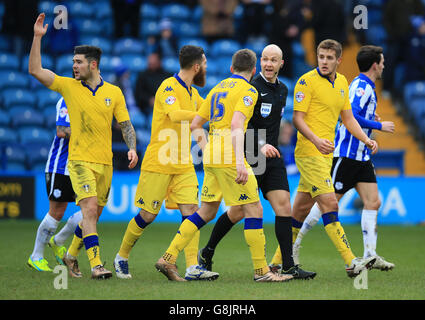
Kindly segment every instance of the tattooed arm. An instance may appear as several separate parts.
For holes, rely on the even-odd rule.
[[[128,159],[130,162],[129,167],[130,169],[134,168],[138,161],[138,158],[136,150],[136,134],[130,120],[126,121],[124,121],[119,123],[122,132],[123,138],[125,142],[129,149],[128,154]]]
[[[66,126],[56,126],[56,132],[58,137],[61,138],[69,139],[71,134],[71,128]]]

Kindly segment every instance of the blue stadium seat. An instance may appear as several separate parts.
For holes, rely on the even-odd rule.
[[[26,165],[23,163],[16,163],[12,161],[14,160],[9,160],[11,161],[7,162],[6,167],[8,172],[23,172],[27,171]]]
[[[200,24],[191,22],[187,22],[185,21],[183,22],[178,22],[174,23],[173,31],[176,37],[180,38],[183,37],[196,37],[200,36],[201,33]]]
[[[49,153],[50,149],[50,145],[42,144],[37,144],[39,143],[35,144],[30,144],[24,145],[26,153],[27,165],[28,168],[32,168],[37,165],[44,165],[45,168],[46,163]]]
[[[54,62],[52,57],[51,56],[46,54],[42,54],[42,62],[43,68],[53,70],[54,66]],[[22,58],[21,71],[28,74],[28,69],[29,55],[27,55]]]
[[[109,54],[102,54],[100,62],[100,66],[101,72],[110,73],[115,71],[116,66],[120,64],[121,63],[121,59],[119,57],[113,56]]]
[[[164,5],[162,8],[161,12],[162,18],[167,18],[174,21],[177,20],[185,20],[189,19],[191,15],[191,11],[187,6],[180,4],[175,3],[177,4],[172,4]]]
[[[208,88],[208,92],[210,90],[220,82],[220,81],[224,79],[221,77],[211,75],[207,76],[205,88],[206,87]]]
[[[65,54],[58,57],[56,61],[56,67],[55,69],[57,74],[63,75],[63,74],[68,72],[72,72],[73,62],[73,55],[69,54]]]
[[[211,75],[220,75],[222,74],[220,70],[221,70],[222,67],[216,59],[207,57],[207,77],[209,77]]]
[[[143,41],[142,41],[138,39],[128,38],[121,38],[123,39],[119,39],[115,42],[114,49],[114,54],[118,55],[125,54],[142,54],[144,51],[144,46]]]
[[[7,89],[2,91],[3,103],[5,108],[11,108],[11,107],[20,105],[35,106],[36,104],[36,97],[31,91],[23,89],[16,89],[10,88],[12,89]]]
[[[95,20],[87,18],[83,19],[76,19],[75,21],[79,32],[81,37],[94,36],[95,36],[102,33],[102,26]]]
[[[35,109],[30,107],[19,106],[10,108],[9,113],[11,120],[12,125],[16,128],[20,127],[29,126],[38,126],[42,127],[44,124],[44,117],[41,112]]]
[[[258,56],[260,56],[264,47],[269,43],[265,40],[267,39],[251,39],[253,40],[248,40],[245,45],[245,47],[250,49],[254,51],[257,55]]]
[[[193,45],[202,47],[207,54],[207,56],[208,56],[209,46],[208,42],[204,39],[200,38],[187,37],[189,38],[183,37],[178,39],[178,45],[179,49],[185,45]],[[207,58],[208,59],[208,63],[210,62],[210,58],[208,57]]]
[[[9,52],[12,48],[11,42],[10,42],[9,38],[5,35],[0,35],[0,52]]]
[[[49,129],[55,129],[56,127],[56,111],[55,107],[48,107],[41,111],[44,117],[45,127]]]
[[[67,3],[68,13],[73,17],[90,18],[94,16],[96,11],[95,10],[95,9],[91,4],[86,1],[71,1]]]
[[[8,112],[3,110],[0,110],[0,127],[8,127],[11,123],[11,118]]]
[[[294,57],[300,58],[304,59],[305,55],[305,51],[303,46],[300,42],[296,41],[292,43],[292,51],[294,55]]]
[[[404,87],[404,99],[407,104],[411,101],[412,98],[421,97],[425,97],[425,81],[414,81],[416,82],[411,82],[407,83]]]
[[[145,38],[149,36],[156,35],[159,33],[159,29],[158,22],[154,20],[142,20],[141,24],[140,25],[139,33],[142,38]]]
[[[197,5],[192,11],[191,18],[193,22],[201,23],[200,22],[203,16],[203,9],[201,5]]]
[[[22,128],[18,128],[18,135],[21,142],[21,143],[25,144],[34,143],[43,143],[47,145],[51,143],[52,138],[53,138],[50,130],[44,128],[38,127],[26,127]]]
[[[14,130],[9,127],[4,126],[0,126],[0,145],[2,144],[17,143],[19,138],[18,135],[15,130]]]
[[[167,57],[162,60],[162,66],[164,69],[166,71],[170,73],[175,73],[179,71],[180,66],[178,58],[171,57]]]
[[[218,66],[218,69],[216,74],[220,75],[221,78],[228,77],[231,75],[230,69],[232,62],[232,57],[230,56],[222,56],[224,57],[219,57],[216,59],[215,60]],[[208,62],[207,60],[207,64],[208,66]]]
[[[407,105],[410,112],[412,114],[417,125],[421,125],[422,124],[422,120],[425,119],[425,96],[423,97],[414,97],[409,101]]]
[[[103,72],[103,67],[102,70],[101,75],[104,81],[111,83],[115,83],[115,82],[117,78],[114,72]]]
[[[44,110],[47,107],[55,107],[57,102],[61,98],[60,94],[54,91],[50,90],[46,88],[39,88],[35,93],[37,97],[38,104],[37,105],[38,109]]]
[[[54,15],[54,9],[57,5],[55,2],[51,1],[41,1],[38,5],[38,9],[40,13],[43,12],[47,15],[45,16],[51,15],[49,16]]]
[[[136,54],[126,54],[121,56],[121,60],[123,64],[129,68],[131,72],[139,72],[146,69],[147,65],[147,63],[146,58]]]
[[[89,45],[96,46],[101,48],[103,53],[107,54],[111,54],[112,52],[112,42],[110,39],[103,37],[85,36],[81,36],[80,39],[80,43],[83,44]]]
[[[161,14],[160,7],[150,3],[143,3],[140,8],[140,15],[142,19],[143,20],[147,19],[154,20],[159,18]]]
[[[95,12],[96,18],[99,22],[100,21],[107,18],[112,18],[113,16],[113,12],[110,3],[110,1],[97,1],[94,5]]]
[[[22,145],[18,144],[9,144],[5,149],[5,155],[8,162],[12,161],[15,163],[21,163],[25,165],[26,159],[26,154],[25,149]]]
[[[0,71],[0,89],[11,88],[18,88],[25,89],[29,86],[30,80],[28,74],[26,74],[14,71]]]
[[[387,35],[386,31],[384,27],[380,25],[371,25],[373,26],[369,26],[367,30],[365,30],[366,34],[366,41],[371,44],[381,46],[385,45],[386,39],[387,39]]]
[[[20,65],[18,57],[16,55],[7,53],[1,53],[0,56],[0,69],[7,70],[16,71],[19,69],[19,65]]]
[[[222,40],[218,40],[213,43],[212,44],[210,48],[211,54],[216,57],[220,57],[224,55],[232,56],[237,50],[241,49],[240,43],[236,41],[231,39],[224,39]]]

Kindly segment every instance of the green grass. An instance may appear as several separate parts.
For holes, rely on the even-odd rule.
[[[133,249],[130,261],[130,270],[133,276],[132,280],[120,280],[114,276],[111,280],[101,281],[90,280],[88,259],[83,249],[78,262],[85,278],[79,279],[69,279],[67,290],[55,290],[53,283],[57,274],[36,272],[25,264],[32,251],[38,221],[0,221],[0,299],[105,299],[184,300],[236,300],[338,299],[383,299],[408,300],[425,299],[425,252],[424,248],[425,228],[417,226],[379,226],[378,253],[397,265],[393,271],[385,272],[374,270],[368,272],[368,290],[356,290],[353,285],[353,280],[347,277],[342,260],[321,226],[317,226],[305,237],[301,251],[301,261],[304,268],[319,273],[313,281],[292,281],[288,283],[256,283],[252,280],[253,274],[249,251],[244,240],[242,224],[238,224],[218,246],[214,260],[214,270],[220,273],[219,280],[211,282],[172,283],[154,269],[154,264],[168,246],[178,227],[176,224],[152,224]],[[103,223],[98,226],[102,259],[107,262],[106,267],[112,270],[112,263],[119,246],[126,227],[125,223],[119,224]],[[361,232],[359,225],[345,226],[345,230],[355,254],[362,255],[363,249]],[[270,260],[277,244],[275,238],[273,225],[265,225],[267,258]],[[201,231],[200,245],[205,245],[213,225],[207,225]],[[45,254],[51,267],[55,267],[55,260],[50,249],[46,247]],[[185,266],[183,253],[178,259],[179,273],[184,273]]]

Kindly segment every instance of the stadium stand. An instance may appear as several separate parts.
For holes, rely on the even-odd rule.
[[[157,48],[152,39],[160,34],[160,22],[168,18],[172,23],[172,28],[179,49],[186,44],[200,45],[204,48],[208,61],[208,69],[207,82],[205,88],[198,88],[201,95],[205,97],[211,88],[219,81],[230,74],[231,55],[238,49],[247,47],[253,50],[260,57],[262,49],[268,42],[267,37],[248,38],[243,44],[236,33],[234,38],[217,39],[209,41],[202,35],[201,24],[203,10],[200,4],[193,7],[187,6],[184,1],[142,1],[139,12],[139,38],[130,37],[114,38],[114,19],[110,0],[89,1],[68,1],[66,5],[71,18],[78,25],[79,43],[95,45],[102,48],[101,72],[106,81],[115,82],[117,68],[122,65],[130,71],[130,79],[134,89],[138,73],[146,68],[148,54]],[[30,159],[24,148],[19,148],[28,143],[45,143],[48,148],[55,132],[55,106],[60,95],[47,89],[28,75],[28,52],[20,57],[15,54],[15,42],[8,35],[0,34],[0,170],[37,170],[43,167],[41,163],[42,153]],[[403,134],[412,139],[408,132],[411,126],[416,128],[417,138],[425,140],[425,80],[404,83],[406,67],[402,62],[395,70],[395,84],[401,88],[402,108],[408,115],[405,119],[408,127],[398,118]],[[311,29],[307,29],[292,45],[293,61],[284,61],[293,65],[294,79],[279,77],[288,87],[289,93],[283,119],[292,121],[293,89],[297,77],[312,67],[314,56],[311,38]],[[361,4],[366,5],[369,11],[369,28],[364,31],[364,38],[366,42],[386,47],[387,34],[383,25],[383,12],[384,0],[360,0],[351,1],[351,5]],[[60,55],[51,54],[47,48],[43,48],[43,65],[61,75],[72,76],[72,52]],[[149,142],[151,117],[134,111],[131,116],[142,152]],[[412,174],[410,160],[412,151],[402,153],[391,150],[383,154],[382,167],[391,162],[407,174]],[[54,17],[54,8],[58,3],[52,0],[39,1],[39,12],[45,12],[51,28]],[[166,71],[173,73],[179,70],[179,63],[177,57],[164,57],[162,64]],[[379,99],[386,115],[397,116],[397,103],[383,99]],[[243,4],[239,4],[234,11],[234,22],[236,30],[243,25]],[[344,59],[354,61],[354,56],[344,48]],[[25,153],[17,158],[25,161],[12,161],[10,156],[21,152]],[[0,2],[0,29],[5,6]],[[406,144],[417,151],[417,143],[409,140]],[[425,173],[425,168],[419,168],[412,173]],[[400,159],[404,159],[406,165],[400,165]],[[391,144],[383,142],[384,149]],[[350,68],[339,71],[345,74]],[[11,143],[13,148],[6,152]]]

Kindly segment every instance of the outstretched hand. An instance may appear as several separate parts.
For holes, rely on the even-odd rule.
[[[49,24],[44,25],[45,15],[46,14],[42,13],[37,17],[37,19],[34,25],[34,34],[35,36],[39,36],[41,37],[45,35],[47,31],[48,25]]]

